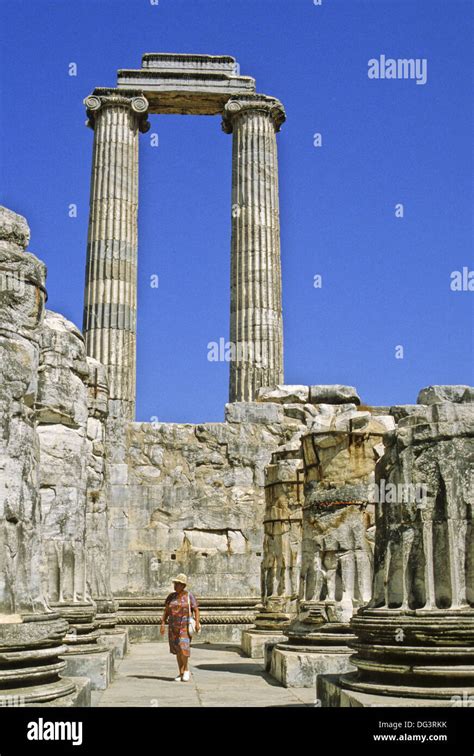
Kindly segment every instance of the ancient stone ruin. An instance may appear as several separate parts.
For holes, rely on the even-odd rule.
[[[474,493],[474,388],[467,386],[431,386],[421,391],[416,405],[381,407],[364,404],[353,386],[284,384],[277,151],[276,135],[286,116],[277,99],[257,93],[254,79],[240,75],[234,58],[199,55],[145,54],[140,70],[120,70],[116,88],[97,88],[84,100],[94,138],[83,332],[59,314],[46,309],[46,266],[28,250],[30,233],[26,219],[6,208],[0,210],[0,698],[26,705],[89,706],[92,691],[106,688],[130,641],[159,640],[159,621],[173,575],[185,571],[202,608],[202,641],[241,643],[245,654],[264,661],[268,671],[284,686],[315,686],[323,706],[449,704],[453,697],[474,691],[474,552],[472,520]],[[138,153],[140,132],[147,131],[147,113],[221,115],[224,132],[232,134],[231,342],[234,348],[224,422],[197,424],[135,422],[136,368]]]

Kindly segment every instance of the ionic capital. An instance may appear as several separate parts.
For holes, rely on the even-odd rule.
[[[143,133],[149,130],[150,124],[147,119],[149,103],[143,95],[128,96],[116,90],[104,94],[95,92],[84,99],[83,103],[85,105],[88,118],[86,125],[94,129],[97,113],[107,107],[128,107],[137,116],[139,129]]]
[[[263,113],[271,119],[274,125],[275,131],[279,131],[286,118],[285,110],[282,104],[278,99],[264,95],[253,94],[232,97],[228,100],[223,110],[222,125],[222,129],[227,133],[232,133],[235,120],[244,114],[250,112],[258,112]]]

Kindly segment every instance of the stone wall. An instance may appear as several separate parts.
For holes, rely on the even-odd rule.
[[[109,443],[114,447],[115,459],[111,466],[110,529],[112,556],[112,585],[114,594],[123,596],[164,595],[170,590],[172,576],[185,571],[197,596],[260,596],[260,568],[262,556],[264,499],[264,469],[269,464],[272,452],[306,428],[299,419],[289,416],[290,409],[277,404],[235,403],[226,406],[226,422],[195,425],[161,423],[133,423],[110,435]],[[120,456],[120,435],[125,436]]]

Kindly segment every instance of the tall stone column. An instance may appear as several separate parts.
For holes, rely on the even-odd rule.
[[[112,91],[103,94],[97,91],[84,100],[89,118],[88,124],[94,129],[94,145],[92,169],[84,312],[84,332],[88,355],[103,363],[107,368],[110,390],[110,413],[113,418],[134,419],[136,392],[136,317],[137,295],[137,226],[138,204],[138,139],[140,131],[145,132],[149,127],[146,117],[148,102],[144,96],[132,96]]]
[[[278,171],[276,133],[285,119],[284,108],[278,100],[262,95],[249,95],[231,98],[225,106],[223,117],[223,130],[233,134],[232,183],[231,300],[230,337],[233,351],[230,372],[230,401],[253,401],[260,387],[283,383],[283,337],[281,291],[280,233],[278,186]]]

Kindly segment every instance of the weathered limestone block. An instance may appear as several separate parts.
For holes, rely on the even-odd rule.
[[[444,403],[421,407],[418,414],[409,416],[400,422],[396,434],[389,437],[387,451],[379,466],[378,477],[391,483],[399,489],[408,481],[412,487],[390,507],[380,511],[380,533],[377,539],[377,571],[375,583],[374,606],[409,608],[462,608],[468,605],[467,593],[469,589],[472,602],[472,566],[474,546],[472,540],[472,505],[474,498],[474,470],[472,462],[474,427],[474,404]]]
[[[85,531],[87,468],[87,437],[88,405],[87,388],[84,382],[88,375],[83,337],[74,325],[58,314],[47,312],[43,325],[38,393],[38,433],[40,445],[40,488],[43,537],[47,561],[48,595],[51,602],[87,600],[85,546]]]
[[[0,612],[14,612],[34,609],[36,604],[43,605],[40,565],[41,546],[39,534],[39,515],[37,485],[39,450],[35,429],[34,403],[36,394],[39,351],[40,329],[43,317],[45,297],[45,265],[25,250],[29,240],[29,229],[25,219],[6,208],[0,207]]]
[[[295,385],[277,384],[279,385],[261,387],[257,392],[256,401],[264,403],[268,402],[286,405],[287,404],[308,404],[312,405],[327,404],[329,405],[350,404],[360,405],[360,398],[355,387],[336,384],[306,386],[308,385]]]
[[[302,385],[279,385],[272,387],[263,387],[258,390],[257,394],[256,401],[261,402],[268,402],[286,404],[290,403],[297,404],[305,404],[309,402],[309,387]]]
[[[303,490],[303,464],[300,449],[283,449],[272,454],[272,462],[266,469],[265,495],[266,503],[264,525],[264,556],[262,562],[262,601],[271,603],[274,611],[278,605],[278,610],[289,617],[289,613],[296,610],[299,587],[301,552],[301,533]]]
[[[107,541],[107,516],[105,454],[105,434],[95,421],[103,425],[107,385],[103,367],[95,361],[87,361],[83,336],[74,325],[58,314],[47,312],[43,325],[38,393],[38,433],[40,445],[40,489],[42,513],[42,531],[47,567],[47,593],[50,606],[69,622],[69,631],[65,638],[66,675],[90,677],[92,689],[106,687],[111,680],[113,652],[98,643],[101,626],[97,618],[97,603],[92,600],[91,589],[98,589],[110,607],[115,608],[110,595]]]
[[[353,386],[336,385],[314,385],[309,387],[309,402],[315,404],[346,404],[351,403],[359,405],[360,401],[357,391]]]
[[[302,439],[305,470],[305,503],[303,509],[303,547],[300,595],[306,601],[326,601],[333,620],[348,622],[356,606],[367,603],[371,597],[371,548],[367,533],[371,520],[369,505],[373,503],[373,490],[375,463],[383,451],[382,441],[388,426],[394,427],[393,420],[387,416],[377,417],[365,412],[347,411],[333,413],[333,430],[312,431]]]
[[[300,447],[300,433],[296,440],[283,446],[273,453],[271,463],[265,469],[265,502],[263,550],[263,556],[261,568],[261,595],[263,606],[262,611],[257,615],[254,628],[242,634],[242,649],[249,657],[263,657],[266,643],[284,641],[283,633],[297,610],[301,553],[301,512],[303,497],[303,466]]]
[[[377,482],[388,481],[399,493],[393,502],[377,504],[377,520],[373,601],[354,617],[351,624],[357,638],[353,660],[358,672],[341,678],[345,697],[365,695],[366,705],[382,705],[383,696],[402,697],[409,706],[414,700],[451,705],[461,695],[474,694],[474,603],[472,510],[474,499],[474,404],[458,403],[459,393],[454,386],[452,391],[444,390],[444,395],[454,397],[454,403],[433,403],[402,419],[395,432],[386,437],[387,449],[377,468]],[[334,704],[334,690],[328,696]],[[323,684],[320,695],[327,695]]]
[[[42,516],[39,493],[40,446],[36,429],[36,406],[45,296],[45,265],[24,250],[29,240],[29,230],[25,220],[5,208],[0,208],[0,705],[9,706],[90,706],[90,681],[64,677],[65,665],[60,656],[64,648],[62,642],[68,623],[49,610],[47,585],[42,537]]]
[[[358,607],[368,603],[371,597],[372,553],[369,532],[374,492],[374,474],[376,461],[383,451],[382,439],[388,428],[395,426],[390,416],[376,416],[367,411],[357,411],[354,405],[332,406],[322,404],[310,432],[302,437],[304,468],[304,501],[302,512],[301,566],[298,614],[287,630],[288,642],[279,643],[273,648],[270,672],[286,686],[313,686],[319,674],[346,672],[350,669],[350,650],[348,644],[351,638],[348,622]]]
[[[88,593],[96,603],[98,612],[96,619],[102,629],[110,629],[115,626],[117,604],[113,598],[110,581],[110,542],[108,528],[108,501],[110,492],[106,453],[106,422],[108,414],[108,387],[107,372],[104,366],[93,358],[87,357],[88,373],[86,381],[88,392],[87,449],[87,495],[86,518],[86,545],[87,581]]]
[[[284,413],[282,407],[275,403],[267,404],[260,404],[253,402],[235,402],[225,405],[225,421],[231,423],[257,423],[268,424],[281,423],[284,417]]]
[[[417,404],[429,405],[447,402],[462,403],[474,402],[474,388],[467,385],[438,385],[434,386],[430,386],[421,390],[418,395]]]
[[[398,424],[401,419],[411,414],[417,414],[420,410],[420,404],[415,404],[413,405],[395,405],[390,408],[389,414],[393,416],[396,424]]]

